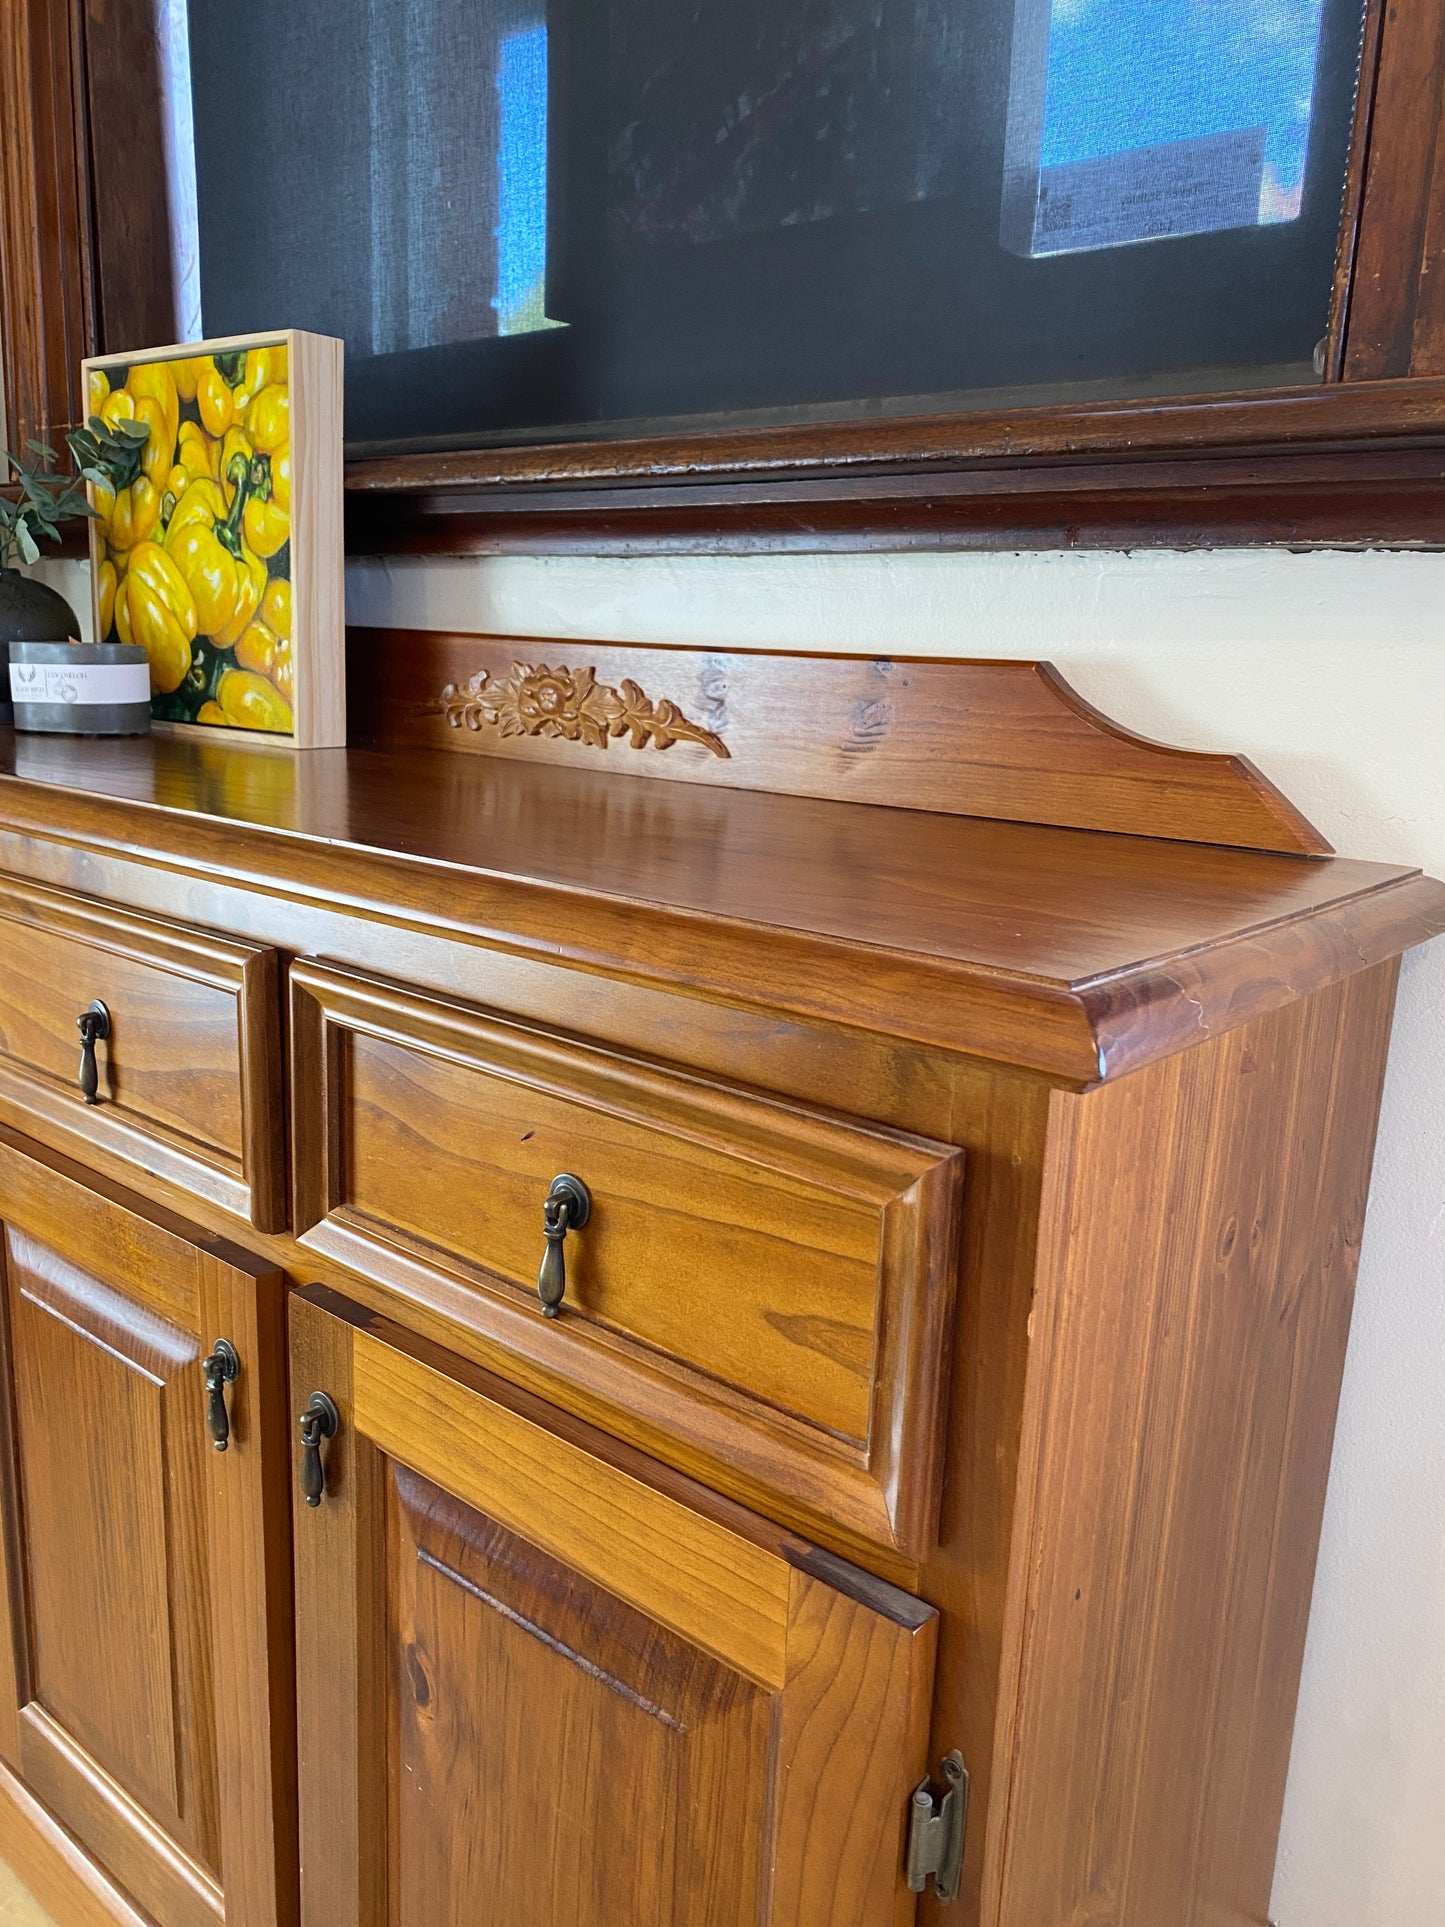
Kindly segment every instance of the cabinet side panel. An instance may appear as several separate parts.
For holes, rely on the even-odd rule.
[[[1018,1693],[995,1759],[1009,1757],[1009,1790],[990,1815],[990,1870],[983,1919],[1000,1927],[1107,1920],[1112,1927],[1221,1927],[1266,1916],[1397,975],[1393,961],[1107,1088],[1053,1099],[1022,1463],[1026,1466],[1005,1636],[1018,1652]]]
[[[972,1778],[961,1887],[956,1903],[940,1903],[932,1889],[921,1896],[917,1913],[921,1927],[970,1927],[978,1919],[996,1799],[1007,1794],[1006,1774],[995,1789],[995,1761],[1004,1769],[1008,1750],[998,1737],[1014,1701],[1016,1654],[1007,1644],[1005,1616],[1019,1486],[1020,1448],[1041,1181],[1050,1115],[1048,1090],[1035,1079],[970,1074],[959,1081],[957,1108],[948,1133],[967,1147],[968,1170],[960,1226],[962,1253],[939,1547],[922,1572],[919,1591],[940,1613],[930,1764],[960,1748]]]

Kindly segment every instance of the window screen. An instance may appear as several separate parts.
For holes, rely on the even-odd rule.
[[[191,0],[189,20],[203,327],[211,335],[299,325],[345,337],[348,435],[352,449],[423,447],[987,405],[990,401],[1208,391],[1307,380],[1327,319],[1361,32],[1359,0],[421,0]]]

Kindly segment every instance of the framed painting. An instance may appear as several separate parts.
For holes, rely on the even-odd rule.
[[[345,745],[345,707],[342,497],[342,342],[292,329],[93,358],[82,364],[88,426],[76,440],[97,514],[90,527],[95,639],[140,643],[149,658],[153,725],[190,731],[245,732],[302,749]]]

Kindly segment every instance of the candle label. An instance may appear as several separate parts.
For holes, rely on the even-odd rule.
[[[145,663],[10,663],[10,693],[14,703],[44,703],[83,706],[150,704],[149,664]]]

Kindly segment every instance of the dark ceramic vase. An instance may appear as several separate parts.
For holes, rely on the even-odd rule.
[[[9,568],[0,570],[0,725],[13,722],[9,685],[9,643],[13,641],[62,641],[82,635],[78,619],[67,599],[45,584]]]

